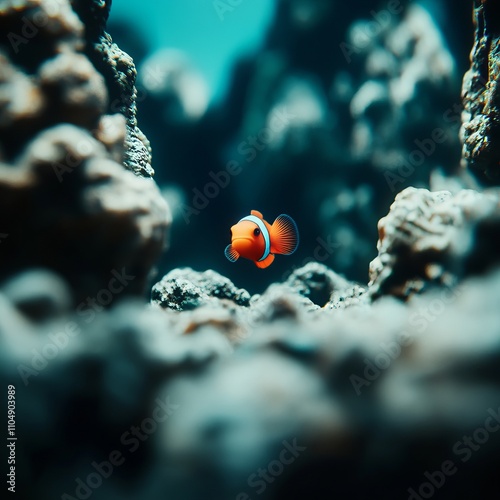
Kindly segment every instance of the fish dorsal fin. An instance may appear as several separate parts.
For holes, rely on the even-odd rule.
[[[297,249],[299,242],[299,235],[297,226],[294,220],[289,215],[281,214],[276,219],[271,227],[270,236],[271,234],[271,252],[279,254],[288,255],[292,254]]]
[[[261,212],[255,210],[251,210],[251,215],[253,215],[263,220],[263,216]]]
[[[233,248],[231,244],[225,248],[225,249],[224,253],[227,259],[232,262],[236,262],[236,261],[239,257],[240,256],[238,252]]]
[[[266,268],[271,265],[275,258],[276,257],[272,254],[270,254],[262,261],[256,261],[255,263],[257,267],[262,268],[260,269]]]

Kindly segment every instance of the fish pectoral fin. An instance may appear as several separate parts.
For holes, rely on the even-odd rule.
[[[270,235],[271,237],[271,252],[279,254],[288,255],[292,254],[297,249],[299,242],[299,235],[297,226],[294,220],[289,215],[281,214],[276,219],[271,227]]]
[[[262,269],[265,268],[266,268],[271,265],[275,258],[276,257],[272,254],[269,254],[267,258],[262,261],[255,261],[256,266]]]
[[[236,262],[240,256],[238,252],[233,248],[231,244],[225,248],[225,249],[224,253],[227,259],[232,262]]]
[[[255,216],[262,220],[263,220],[263,216],[261,212],[255,210],[251,210],[251,215]]]

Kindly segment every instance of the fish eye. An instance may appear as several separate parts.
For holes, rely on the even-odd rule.
[[[259,236],[261,232],[259,228],[256,228],[253,233],[255,236]]]

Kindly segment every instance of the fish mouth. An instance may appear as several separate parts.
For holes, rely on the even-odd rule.
[[[232,244],[236,243],[237,241],[244,240],[248,241],[252,243],[253,243],[253,240],[251,238],[245,237],[237,237],[232,240]]]
[[[232,240],[232,246],[239,254],[244,256],[251,252],[254,246],[254,242],[252,238],[246,237],[237,237]]]

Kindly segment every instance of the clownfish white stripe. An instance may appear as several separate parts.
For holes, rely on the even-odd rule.
[[[275,255],[290,255],[297,249],[299,242],[299,235],[296,223],[289,215],[282,214],[277,217],[272,225],[264,219],[262,213],[256,210],[251,210],[250,214],[231,226],[231,244],[225,248],[224,253],[227,259],[232,262],[236,262],[241,257],[251,260],[259,269],[264,269],[270,266],[275,260]]]
[[[238,222],[246,221],[250,221],[256,224],[260,230],[264,238],[265,246],[264,252],[262,256],[259,260],[259,262],[264,260],[269,256],[270,252],[271,245],[269,232],[263,221],[254,215],[250,215],[243,218]]]

